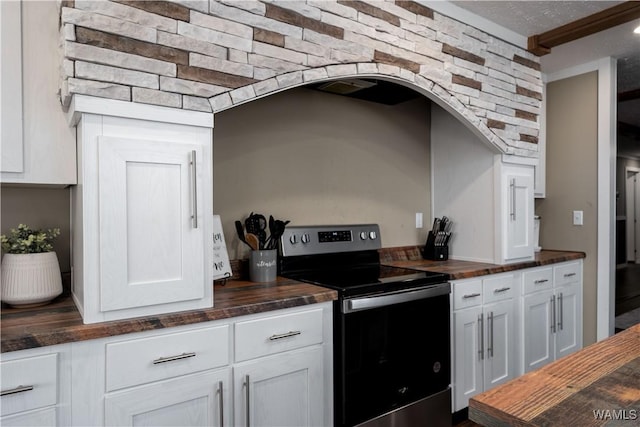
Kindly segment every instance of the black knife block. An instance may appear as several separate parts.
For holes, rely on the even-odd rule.
[[[426,243],[422,253],[424,259],[440,261],[448,260],[449,252],[448,245],[442,246],[435,246],[435,236],[432,231],[429,231]]]

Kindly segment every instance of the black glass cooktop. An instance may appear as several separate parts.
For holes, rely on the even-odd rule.
[[[285,274],[285,277],[330,288],[339,291],[341,296],[362,295],[376,293],[392,292],[398,290],[423,287],[448,281],[449,276],[443,273],[425,272],[381,265],[366,265],[335,268],[327,268],[313,271],[299,272],[292,274]]]

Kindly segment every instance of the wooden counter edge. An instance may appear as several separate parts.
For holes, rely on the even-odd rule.
[[[594,372],[601,376],[587,384],[585,388],[610,374],[630,361],[640,357],[639,345],[640,339],[640,323],[624,331],[592,344],[540,368],[513,379],[505,383],[492,388],[469,399],[468,414],[469,420],[486,427],[509,426],[532,426],[536,425],[519,417],[504,405],[504,400],[496,400],[496,395],[508,395],[509,389],[515,387],[527,387],[527,381],[532,387],[536,385],[535,377],[545,376],[561,378],[568,384],[574,383],[575,379],[567,375],[558,375],[558,371],[565,372],[565,366],[582,366],[590,372]],[[599,360],[590,355],[596,354],[602,357],[609,352],[613,352],[621,356],[613,366],[605,366],[600,370],[589,364],[578,363],[587,357],[595,362]],[[539,403],[545,412],[558,405],[562,405],[566,398],[550,406],[551,402],[547,400],[543,403]],[[549,384],[548,388],[550,393],[559,388],[557,382],[555,385]],[[574,389],[570,395],[579,393],[583,388]],[[531,402],[534,406],[537,402]]]

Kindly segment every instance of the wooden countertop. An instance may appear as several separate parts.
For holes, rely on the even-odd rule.
[[[60,297],[50,304],[41,307],[20,309],[10,308],[3,308],[0,317],[1,352],[6,352],[71,342],[101,338],[115,335],[159,329],[270,311],[298,306],[336,300],[337,292],[329,289],[279,277],[275,283],[256,283],[238,280],[230,280],[223,286],[216,283],[214,293],[214,308],[203,309],[92,324],[83,324],[80,314],[70,297]]]
[[[640,324],[604,340],[584,348],[536,371],[524,375],[472,398],[469,402],[469,419],[486,427],[511,425],[522,426],[584,426],[637,425],[640,421]]]
[[[214,294],[214,308],[197,310],[85,325],[70,296],[60,297],[51,304],[42,307],[27,309],[3,308],[0,316],[1,352],[5,352],[105,337],[115,335],[159,329],[268,311],[334,300],[338,294],[332,290],[279,277],[276,282],[264,284],[232,279],[224,286],[216,284]],[[461,261],[430,261],[422,259],[419,246],[384,249],[380,251],[380,259],[383,264],[420,270],[448,273],[454,279],[459,279],[503,272],[583,258],[584,252],[543,251],[537,254],[535,261],[505,265],[500,265]]]
[[[418,270],[445,273],[449,274],[452,280],[457,280],[512,271],[585,258],[585,253],[580,252],[549,250],[544,250],[536,253],[534,260],[501,265],[496,264],[457,260],[433,261],[422,259],[418,248],[408,247],[395,250],[386,250],[381,253],[381,262],[386,265],[401,267]]]

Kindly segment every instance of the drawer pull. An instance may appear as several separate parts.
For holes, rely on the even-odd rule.
[[[34,387],[32,386],[19,386],[13,389],[5,390],[4,390],[0,392],[0,396],[3,396],[15,394],[30,391],[34,389]]]
[[[535,280],[534,283],[534,284],[538,285],[536,284],[541,284],[545,283],[549,281],[549,279],[537,279],[539,280]]]
[[[502,288],[496,289],[495,288],[494,293],[500,293],[505,292],[511,289],[510,287],[504,287]]]
[[[464,296],[461,298],[466,299],[473,298],[477,297],[481,295],[480,293],[473,293],[471,294],[462,295]]]
[[[570,273],[568,273],[564,274],[564,277],[567,278],[571,277],[576,276],[576,273],[574,272]]]
[[[162,357],[155,360],[153,362],[154,365],[180,360],[188,358],[195,357],[197,353],[193,352],[189,352],[191,353],[183,353],[179,355],[172,356],[166,357]]]
[[[289,332],[281,334],[275,334],[269,337],[269,340],[272,341],[278,340],[280,339],[287,338],[299,335],[301,334],[301,331],[289,331]]]

